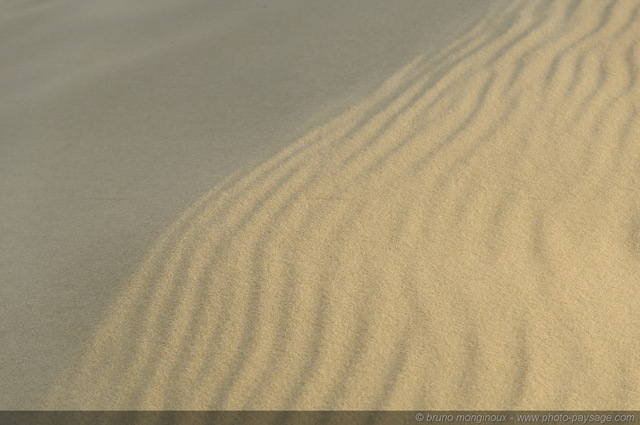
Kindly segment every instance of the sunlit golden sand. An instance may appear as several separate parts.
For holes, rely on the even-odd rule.
[[[640,143],[640,43],[640,1],[540,1],[520,0],[492,12],[438,55],[419,55],[370,95],[249,172],[228,178],[189,208],[161,238],[109,311],[77,367],[49,391],[47,409],[218,409],[231,410],[320,409],[640,409]]]

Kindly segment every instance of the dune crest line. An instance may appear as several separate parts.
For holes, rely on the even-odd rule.
[[[640,2],[625,0],[587,1],[520,1],[487,17],[435,58],[417,57],[361,103],[312,132],[248,174],[230,179],[201,198],[161,239],[114,306],[76,370],[51,390],[47,408],[80,409],[366,410],[463,409],[640,409],[640,185],[640,85]]]

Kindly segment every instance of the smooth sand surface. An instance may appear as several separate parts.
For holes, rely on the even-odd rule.
[[[281,2],[167,2],[148,3],[2,2],[2,54],[13,65],[1,68],[2,89],[9,101],[0,106],[2,133],[2,279],[0,407],[68,409],[640,409],[640,85],[640,2],[633,0],[562,0],[374,2]]]

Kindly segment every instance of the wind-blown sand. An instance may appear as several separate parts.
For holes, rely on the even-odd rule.
[[[375,409],[640,409],[640,121],[640,2],[629,0],[541,1],[483,2],[477,22],[434,51],[434,40],[423,38],[398,71],[369,91],[365,86],[336,116],[321,123],[252,169],[233,174],[193,204],[159,239],[139,268],[110,301],[77,360],[55,377],[42,406],[53,409]],[[461,9],[445,14],[451,24],[470,23]],[[162,173],[186,173],[164,163]],[[430,2],[431,11],[451,2]],[[403,20],[396,21],[395,31],[403,32]],[[319,107],[308,115],[324,116]]]

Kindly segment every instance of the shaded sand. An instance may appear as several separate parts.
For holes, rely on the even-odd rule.
[[[163,236],[115,302],[77,367],[50,390],[46,408],[100,409],[640,409],[640,232],[639,141],[640,1],[541,1],[519,0],[498,8],[438,55],[420,54],[367,98],[247,173],[227,179],[187,210]]]
[[[366,9],[359,0],[33,0],[0,0],[0,277],[0,409],[31,409],[41,405],[50,386],[75,365],[112,305],[158,239],[178,216],[200,197],[232,173],[246,173],[312,129],[356,103],[419,53],[435,54],[470,28],[498,3],[494,0],[420,0],[399,4],[386,0],[368,0]]]

